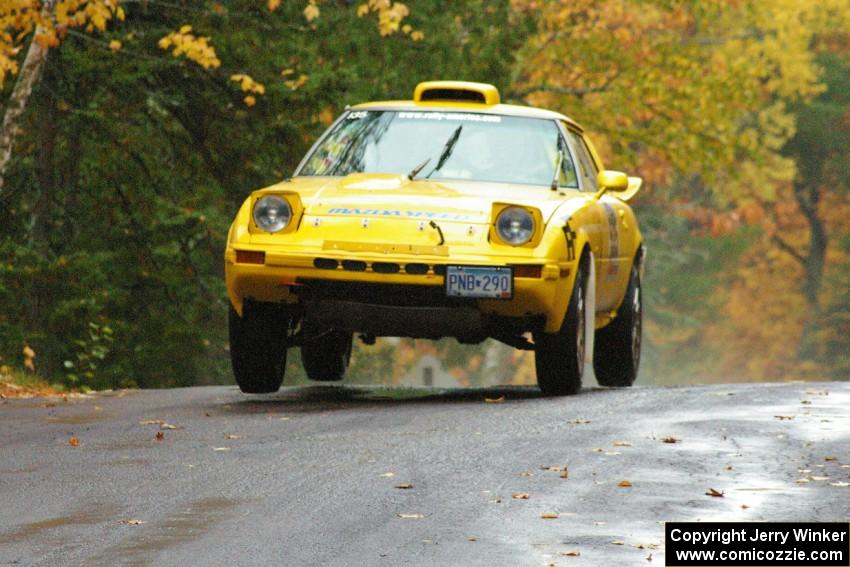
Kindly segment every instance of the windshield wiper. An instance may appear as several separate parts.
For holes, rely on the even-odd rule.
[[[560,185],[560,180],[561,170],[563,162],[564,156],[563,150],[559,150],[558,153],[557,160],[553,177],[551,184],[551,190],[555,191],[559,189]]]
[[[451,155],[463,128],[463,125],[459,125],[446,142],[442,150],[435,168],[430,171],[426,178],[430,178],[435,172],[441,169]]]
[[[412,170],[407,175],[408,179],[412,181],[420,172],[431,160],[430,156],[418,165]]]

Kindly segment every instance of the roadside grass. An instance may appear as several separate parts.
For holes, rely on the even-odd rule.
[[[40,377],[36,375],[19,371],[7,366],[2,366],[0,369],[0,398],[23,398],[56,396],[64,394],[68,392],[67,388],[58,384],[52,384]]]

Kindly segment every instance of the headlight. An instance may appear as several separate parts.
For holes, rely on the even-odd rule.
[[[269,195],[261,198],[255,203],[253,211],[253,218],[256,225],[259,229],[271,233],[279,232],[288,226],[292,217],[292,209],[288,202],[284,199],[277,196]]]
[[[505,242],[512,245],[517,246],[527,243],[532,237],[534,233],[534,220],[531,214],[526,210],[520,207],[511,206],[506,208],[498,215],[496,223],[496,229],[499,237]]]

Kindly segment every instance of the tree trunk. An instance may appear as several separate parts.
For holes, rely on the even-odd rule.
[[[24,62],[20,69],[15,85],[8,102],[0,131],[0,194],[2,194],[5,178],[6,168],[10,160],[17,132],[19,120],[26,108],[28,100],[36,83],[40,78],[49,51],[40,45],[33,39],[45,30],[39,26],[36,30],[28,48]],[[43,11],[51,11],[55,0],[46,0],[43,5]]]
[[[813,336],[820,318],[820,309],[819,296],[822,285],[828,241],[828,237],[823,220],[819,217],[818,210],[820,199],[819,187],[810,183],[799,182],[794,185],[794,193],[799,206],[809,226],[809,240],[807,253],[804,257],[803,265],[805,273],[802,289],[807,305],[808,312],[805,320],[799,353],[802,358],[812,358],[815,354],[815,341]]]

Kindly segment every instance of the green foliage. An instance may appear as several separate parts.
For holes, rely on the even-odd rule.
[[[88,335],[84,338],[73,341],[76,348],[74,358],[64,361],[63,365],[66,372],[66,380],[70,386],[77,387],[96,388],[101,385],[97,379],[97,372],[110,352],[113,341],[113,332],[109,326],[90,322],[88,326]]]
[[[380,37],[374,16],[358,17],[355,3],[322,3],[320,17],[307,23],[300,2],[283,2],[272,14],[257,0],[237,0],[229,3],[177,1],[167,4],[125,3],[126,20],[113,22],[104,34],[71,34],[49,56],[42,81],[33,93],[0,198],[0,357],[18,362],[24,340],[33,345],[43,375],[96,387],[119,386],[162,387],[231,382],[226,331],[227,302],[222,279],[224,242],[231,217],[248,192],[286,178],[315,138],[346,104],[380,98],[409,97],[417,81],[453,77],[507,84],[514,53],[525,39],[529,25],[511,20],[509,4],[495,6],[481,0],[446,3],[433,0],[418,2],[404,21],[425,34],[421,42],[402,34]],[[222,65],[208,69],[163,51],[157,41],[187,23],[198,36],[209,36]],[[368,377],[391,375],[391,354],[374,347],[357,347],[354,368]],[[246,72],[266,87],[250,108],[232,75]],[[298,364],[297,351],[292,350],[290,368]],[[121,50],[110,50],[110,41],[121,41]]]

